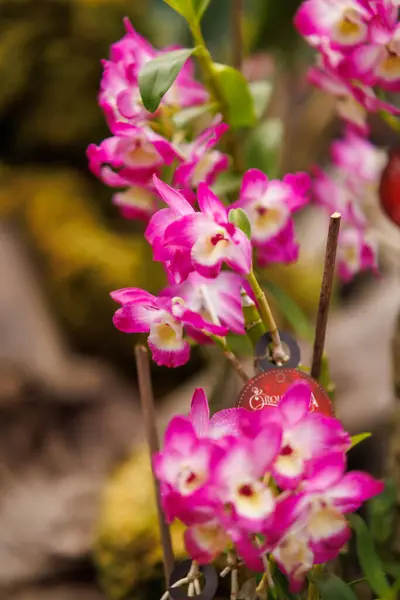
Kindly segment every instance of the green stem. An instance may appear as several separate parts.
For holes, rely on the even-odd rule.
[[[247,336],[254,348],[260,338],[266,331],[265,326],[261,319],[260,314],[254,302],[250,299],[244,290],[241,295],[242,297],[242,307],[245,323],[245,328]]]
[[[255,296],[263,323],[267,331],[271,334],[273,349],[272,354],[276,363],[281,363],[286,361],[287,357],[281,342],[278,329],[266,297],[255,276],[254,272],[251,271],[247,278]]]
[[[213,68],[213,62],[212,57],[206,46],[199,23],[193,23],[190,28],[196,48],[195,56],[197,57],[205,84],[209,91],[212,99],[217,104],[217,108],[222,114],[224,122],[229,123],[229,109],[222,93],[218,79]],[[227,144],[229,153],[232,155],[234,171],[240,173],[244,171],[244,165],[239,144],[232,131],[227,131]]]

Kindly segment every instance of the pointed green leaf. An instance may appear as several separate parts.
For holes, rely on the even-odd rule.
[[[248,83],[242,73],[230,66],[213,62],[213,70],[216,77],[218,79],[219,87],[222,93],[224,101],[227,107],[228,117],[228,123],[232,128],[251,127],[255,125],[256,121],[255,107]]]
[[[272,83],[268,81],[256,81],[250,83],[249,86],[253,99],[255,111],[257,119],[261,118],[266,110],[272,95],[273,87]]]
[[[349,521],[356,535],[357,554],[361,568],[369,583],[374,592],[379,596],[386,598],[390,598],[390,589],[389,584],[384,572],[383,567],[374,546],[372,537],[363,519],[359,515],[353,514],[349,516]]]
[[[369,439],[367,438],[371,437],[372,433],[368,432],[364,432],[353,436],[351,436],[351,444],[350,449],[354,448],[357,445],[366,439]]]
[[[210,2],[210,0],[164,0],[164,2],[184,17],[189,24],[200,21],[202,17]]]
[[[162,98],[174,82],[187,59],[193,54],[194,49],[180,49],[161,55],[145,64],[139,74],[139,88],[144,106],[152,113],[157,109]]]
[[[209,5],[211,0],[192,0],[193,7],[196,15],[197,19],[200,20],[205,12]]]
[[[249,218],[247,214],[244,210],[240,208],[231,209],[228,214],[228,221],[233,224],[245,233],[245,234],[251,240],[251,226]]]
[[[295,332],[301,337],[309,341],[312,341],[314,337],[314,332],[308,318],[294,300],[281,288],[276,284],[270,281],[263,282],[263,285],[270,294],[276,299],[278,307],[282,314],[289,322]]]
[[[334,574],[327,574],[313,580],[321,595],[321,600],[357,600],[357,597],[348,585],[342,580]]]

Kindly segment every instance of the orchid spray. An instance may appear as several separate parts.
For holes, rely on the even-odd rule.
[[[327,171],[314,167],[310,173],[287,174],[280,179],[254,168],[244,169],[238,134],[258,127],[259,104],[267,105],[270,87],[263,82],[248,83],[240,70],[241,48],[235,48],[235,67],[214,62],[205,44],[200,21],[211,0],[163,0],[186,20],[193,37],[193,48],[155,48],[125,19],[125,35],[111,47],[109,59],[104,61],[99,100],[112,136],[88,149],[89,169],[115,192],[112,201],[125,218],[144,221],[144,236],[165,272],[167,286],[156,296],[132,286],[111,293],[118,306],[113,324],[122,332],[146,334],[153,360],[160,366],[179,367],[187,362],[194,344],[216,344],[229,360],[243,381],[250,379],[228,343],[228,334],[247,336],[254,347],[262,334],[270,332],[272,362],[283,366],[288,358],[256,269],[276,263],[289,264],[297,260],[299,252],[294,215],[313,200],[329,214],[339,210],[343,221],[338,250],[338,274],[345,282],[362,270],[378,271],[378,247],[364,207],[365,196],[377,187],[387,156],[368,140],[368,113],[379,113],[392,124],[400,112],[390,100],[391,92],[400,90],[400,44],[397,0],[304,0],[295,17],[294,26],[317,53],[316,65],[309,70],[309,81],[336,98],[338,114],[344,123],[343,137],[331,145],[332,168]],[[231,599],[262,597],[277,600],[356,599],[352,587],[326,568],[344,550],[354,528],[358,535],[369,535],[360,517],[348,516],[383,489],[383,484],[366,473],[346,471],[346,455],[354,443],[335,417],[312,412],[312,390],[306,381],[292,384],[274,410],[249,411],[240,407],[219,411],[211,417],[204,390],[196,389],[187,415],[174,416],[167,427],[163,449],[153,455],[153,468],[160,487],[163,513],[168,524],[178,518],[185,526],[185,547],[193,562],[190,572],[165,593],[167,599],[179,585],[186,585],[189,597],[201,594],[201,566],[225,560],[221,575],[231,574]],[[394,600],[396,587],[385,574],[370,543],[359,545],[365,576],[379,599]],[[234,31],[240,32],[240,2],[234,1]],[[201,83],[195,76],[195,61],[201,75]]]

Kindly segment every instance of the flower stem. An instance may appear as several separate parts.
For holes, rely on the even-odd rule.
[[[254,348],[255,347],[259,339],[266,331],[263,321],[262,321],[257,307],[253,301],[243,289],[241,293],[242,299],[242,308],[245,321],[245,328],[247,336]]]
[[[224,122],[228,124],[230,120],[229,115],[229,108],[224,98],[218,78],[213,68],[213,62],[212,57],[206,46],[201,29],[200,24],[196,22],[191,25],[190,28],[196,47],[195,55],[198,60],[205,84],[209,91],[212,99],[218,105],[218,109],[222,114]],[[232,155],[233,163],[233,167],[236,172],[240,173],[244,171],[244,165],[240,147],[233,132],[229,131],[227,133],[228,152]]]
[[[285,352],[280,339],[279,332],[266,297],[255,276],[254,272],[252,270],[247,278],[255,296],[261,317],[266,329],[271,335],[273,348],[272,351],[272,357],[277,364],[281,364],[287,360],[287,356]]]

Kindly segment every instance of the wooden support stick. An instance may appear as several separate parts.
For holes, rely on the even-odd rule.
[[[153,453],[159,452],[159,443],[156,425],[156,419],[153,394],[151,382],[148,351],[146,347],[142,345],[136,345],[135,350],[136,363],[137,369],[139,386],[140,398],[149,450],[151,461]],[[170,576],[174,567],[175,562],[169,526],[165,522],[164,515],[162,510],[160,494],[159,483],[153,472],[153,476],[155,488],[159,527],[160,534],[163,551],[164,572],[166,581],[166,587],[168,590]]]
[[[340,213],[335,212],[330,218],[330,222],[326,247],[324,269],[319,302],[312,360],[311,375],[314,379],[318,380],[320,375],[326,332],[329,307],[331,297],[336,256],[341,217]]]

